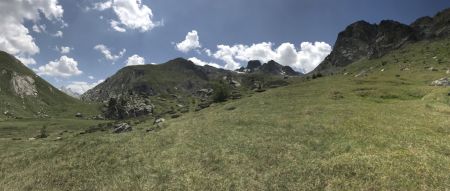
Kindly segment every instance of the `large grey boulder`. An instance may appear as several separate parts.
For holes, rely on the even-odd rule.
[[[431,83],[431,86],[450,86],[450,82],[448,78],[442,78],[437,80],[436,80]]]

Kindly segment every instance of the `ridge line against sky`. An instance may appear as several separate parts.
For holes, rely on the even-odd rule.
[[[124,66],[161,63],[176,57],[184,57],[199,65],[206,65],[233,70],[246,65],[247,61],[256,59],[265,62],[273,60],[304,73],[312,70],[330,53],[337,34],[353,21],[364,20],[373,23],[386,19],[396,20],[408,24],[422,16],[431,16],[450,6],[450,2],[442,0],[403,0],[393,1],[385,0],[375,1],[345,0],[337,2],[330,0],[286,0],[282,1],[270,0],[236,0],[222,1],[188,0],[184,1],[166,0],[83,0],[76,1],[66,0],[5,0],[0,2],[0,29],[5,32],[0,33],[0,49],[14,55],[48,81],[58,87],[67,86],[77,93],[82,93],[94,86]]]

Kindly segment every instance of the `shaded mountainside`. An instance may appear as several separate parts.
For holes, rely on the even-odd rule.
[[[150,96],[172,94],[179,92],[188,93],[192,93],[208,84],[209,80],[216,80],[223,76],[231,75],[230,71],[219,69],[209,66],[202,67],[196,65],[190,61],[181,58],[177,58],[164,64],[154,65],[129,66],[122,69],[99,85],[83,94],[81,97],[83,100],[96,101],[106,101],[112,97],[119,97],[125,95],[135,95]]]
[[[392,20],[384,20],[377,24],[371,24],[364,21],[358,21],[348,26],[344,31],[340,32],[337,39],[332,52],[312,73],[330,73],[349,64],[364,58],[374,59],[382,56],[392,51],[400,48],[407,44],[425,40],[441,38],[448,38],[450,33],[450,9],[446,9],[433,17],[423,17],[418,19],[410,25],[406,25]]]
[[[51,117],[57,115],[58,116],[75,112],[76,111],[71,111],[67,108],[78,108],[76,107],[66,107],[69,105],[86,105],[63,93],[41,78],[23,64],[13,56],[0,50],[0,109],[1,113],[0,118],[29,117]],[[85,108],[80,108],[80,112],[82,111],[89,110],[89,105]]]
[[[268,88],[272,88],[287,85],[288,81],[284,75],[286,73],[297,73],[291,69],[289,70],[273,61],[258,68],[262,72],[258,72],[247,74],[215,68],[210,66],[199,66],[188,60],[181,58],[177,58],[166,63],[157,65],[128,66],[120,70],[114,75],[107,79],[102,83],[82,95],[81,99],[87,101],[104,102],[104,115],[109,118],[118,118],[118,119],[152,114],[157,115],[169,114],[178,116],[177,115],[193,110],[199,110],[208,107],[216,98],[218,91],[224,91],[221,100],[232,99],[238,99],[245,95],[254,92],[261,92]],[[273,75],[266,75],[269,73]]]

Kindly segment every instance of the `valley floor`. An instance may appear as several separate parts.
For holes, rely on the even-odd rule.
[[[431,81],[449,75],[441,68],[450,66],[448,58],[443,65],[437,62],[424,64],[410,55],[399,56],[395,58],[409,58],[409,62],[394,63],[394,56],[389,55],[379,60],[363,61],[348,69],[349,75],[342,74],[296,83],[286,87],[274,89],[239,100],[219,104],[198,112],[189,113],[179,118],[167,121],[161,130],[148,133],[144,131],[153,125],[151,121],[138,124],[132,132],[120,134],[99,131],[80,135],[89,125],[95,125],[98,121],[69,120],[41,121],[12,121],[0,122],[0,188],[4,190],[445,190],[450,188],[450,103],[449,88],[428,86]],[[44,124],[48,124],[49,138],[29,141],[28,137],[35,136]],[[360,70],[367,70],[364,77],[354,77]],[[420,44],[410,49],[419,50],[428,44]],[[440,71],[427,70],[424,66],[433,66]],[[11,138],[23,138],[18,141]],[[55,140],[58,135],[62,140]]]

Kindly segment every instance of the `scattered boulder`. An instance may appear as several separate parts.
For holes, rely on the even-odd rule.
[[[196,111],[204,109],[210,107],[211,103],[209,102],[202,102],[198,104]]]
[[[33,141],[37,139],[33,137],[32,138],[28,138],[29,141]]]
[[[104,120],[105,119],[102,115],[98,115],[96,116],[95,116],[91,119],[96,120]]]
[[[234,92],[231,92],[231,94],[230,98],[234,100],[239,99],[241,99],[242,96],[240,92],[236,91],[232,91]]]
[[[79,113],[76,113],[75,117],[80,118],[84,117],[83,116],[83,114],[78,112]]]
[[[431,86],[450,86],[450,82],[448,78],[442,78],[437,80],[436,80],[431,83]]]
[[[367,76],[367,71],[365,70],[360,71],[358,74],[357,74],[353,77],[360,77]]]
[[[154,125],[159,124],[161,124],[165,122],[165,119],[163,118],[158,118],[154,121]]]
[[[159,118],[155,119],[155,120],[153,124],[153,127],[150,128],[146,130],[146,132],[150,132],[163,128],[164,126],[165,119],[163,118]]]
[[[237,108],[234,106],[231,106],[224,108],[229,111],[235,110]]]
[[[197,91],[197,95],[201,96],[202,97],[207,97],[212,95],[214,91],[214,90],[210,88],[211,89],[201,89]]]
[[[117,124],[114,126],[113,133],[122,133],[132,131],[132,127],[129,124],[125,123],[119,123],[121,124]]]

